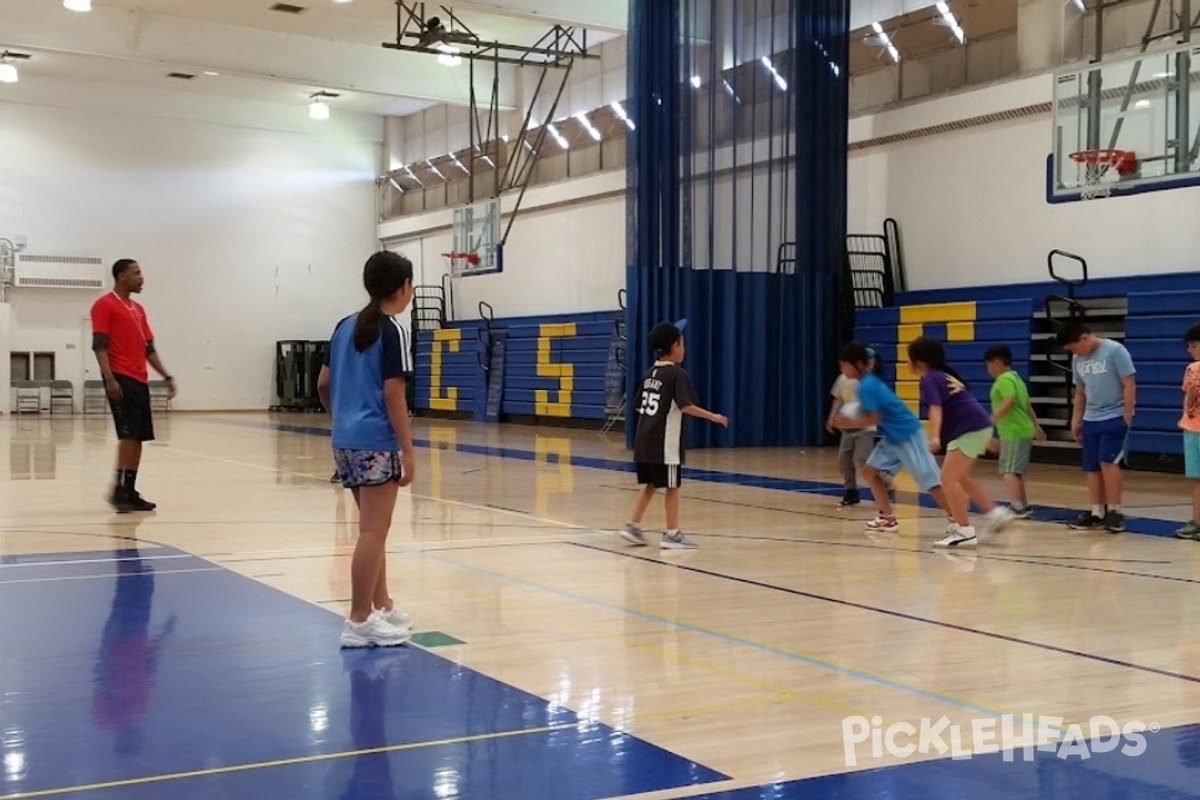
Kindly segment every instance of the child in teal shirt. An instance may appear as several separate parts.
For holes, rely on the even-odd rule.
[[[1032,513],[1028,503],[1024,475],[1028,470],[1034,438],[1043,442],[1046,437],[1030,401],[1027,387],[1017,372],[1012,369],[1012,352],[1008,346],[1001,345],[989,349],[985,355],[986,366],[994,381],[990,393],[993,418],[1000,442],[999,451],[999,467],[1015,516],[1028,519]]]

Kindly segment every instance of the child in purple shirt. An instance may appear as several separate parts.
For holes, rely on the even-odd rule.
[[[1000,531],[1014,518],[1010,509],[996,505],[986,491],[971,475],[976,460],[987,452],[993,434],[992,418],[967,389],[965,381],[946,363],[945,348],[940,341],[921,336],[907,347],[911,369],[920,379],[920,400],[927,408],[931,428],[929,440],[931,452],[937,453],[945,445],[946,454],[942,465],[941,476],[952,520],[945,537],[934,544],[938,547],[963,549],[976,547],[977,533],[969,520],[969,501],[973,500],[986,515],[984,536]]]

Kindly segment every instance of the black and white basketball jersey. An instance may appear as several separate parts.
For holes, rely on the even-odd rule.
[[[671,362],[659,361],[643,377],[636,407],[638,415],[634,447],[635,461],[639,463],[677,465],[684,463],[683,414],[681,409],[697,404],[695,392],[689,377],[683,369]]]

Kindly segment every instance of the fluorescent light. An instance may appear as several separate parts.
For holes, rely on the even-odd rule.
[[[1136,109],[1145,109],[1151,107],[1151,101],[1143,99],[1134,104]]]
[[[437,58],[439,64],[450,67],[458,66],[461,62],[458,48],[443,43],[436,46],[440,53]]]
[[[463,172],[469,175],[471,174],[469,169],[462,164],[462,163],[454,153],[449,153],[449,157],[456,166],[460,168]]]
[[[63,6],[67,9],[76,12],[90,12],[92,8],[91,0],[63,0]]]
[[[694,75],[691,79],[691,83],[695,89],[699,89],[702,84],[702,80],[700,76]]]
[[[938,2],[936,5],[938,12],[942,15],[945,25],[950,28],[960,43],[965,45],[965,33],[951,12],[948,6],[945,2]]]
[[[446,181],[445,175],[434,165],[431,159],[426,159],[426,164],[441,180]]]
[[[580,112],[574,115],[575,117],[587,131],[592,138],[598,142],[602,139],[600,132],[591,124],[587,114],[583,112]]]
[[[1073,0],[1073,4],[1081,14],[1085,14],[1087,10],[1084,4],[1084,0]]]
[[[8,63],[0,63],[0,83],[6,83],[10,84],[19,82],[19,73],[15,65]]]
[[[219,76],[219,72],[212,70],[205,70],[203,75],[210,76]]]
[[[629,130],[635,130],[635,125],[631,119],[627,116],[626,112],[620,102],[615,101],[609,105],[619,119],[620,119],[625,123]]]
[[[327,103],[319,99],[314,99],[309,106],[309,115],[312,120],[328,120],[330,117],[330,109]]]
[[[764,66],[772,75],[776,83],[781,90],[786,91],[788,87],[786,80],[782,78],[773,66],[773,63],[769,57],[763,56],[760,60]]]
[[[554,124],[547,124],[547,129],[552,136],[562,149],[569,149],[569,144],[565,138],[559,133]]]
[[[877,35],[878,43],[886,49],[895,63],[900,63],[900,54],[888,35],[884,30],[879,22],[873,22],[872,27]]]

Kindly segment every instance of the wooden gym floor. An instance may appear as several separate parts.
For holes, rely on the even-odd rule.
[[[324,416],[174,414],[158,416],[159,440],[146,448],[139,487],[160,509],[149,515],[114,515],[104,503],[115,444],[107,418],[4,417],[0,424],[0,627],[0,800],[37,797],[116,798],[282,797],[295,798],[730,798],[1179,798],[1200,796],[1200,545],[1163,536],[1189,515],[1189,486],[1179,477],[1132,473],[1126,501],[1130,533],[1072,533],[1060,522],[1084,500],[1081,474],[1064,468],[1035,467],[1030,484],[1038,515],[970,554],[933,551],[944,521],[908,494],[900,534],[869,537],[862,530],[872,506],[842,512],[834,453],[822,449],[694,452],[684,489],[683,522],[701,549],[681,553],[629,547],[616,536],[635,495],[622,435],[416,420],[418,478],[400,500],[390,541],[389,572],[395,597],[413,614],[418,635],[403,649],[340,652],[336,642],[349,595],[348,560],[356,534],[350,495],[332,483]],[[1015,724],[1016,755],[991,752],[976,731],[990,720],[993,741]],[[998,491],[990,461],[978,469]],[[1050,739],[1036,750],[1031,724]],[[1125,731],[1112,740],[1105,718]],[[647,522],[660,525],[661,503]]]

